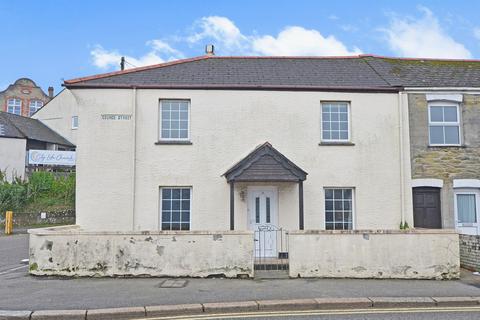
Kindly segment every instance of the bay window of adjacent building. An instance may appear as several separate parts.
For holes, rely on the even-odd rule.
[[[22,99],[12,98],[7,100],[7,112],[10,113],[14,114],[21,115],[22,107]]]
[[[457,103],[441,102],[432,102],[428,104],[429,145],[434,146],[451,146],[460,145],[460,119],[459,106]]]
[[[321,132],[321,140],[325,142],[346,142],[350,140],[349,107],[349,103],[345,102],[322,102],[321,105],[322,110],[321,117],[322,117],[321,124],[322,129]]]
[[[161,230],[190,230],[191,197],[191,187],[160,187],[161,225]]]
[[[181,140],[188,141],[190,137],[189,127],[190,115],[190,101],[186,100],[160,100],[160,113],[159,140],[171,140],[169,141]]]
[[[353,202],[354,192],[353,188],[324,188],[325,198],[325,228],[328,230],[348,230],[353,229],[353,213],[354,215]]]

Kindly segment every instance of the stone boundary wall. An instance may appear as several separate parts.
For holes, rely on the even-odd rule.
[[[480,271],[480,235],[472,235],[460,234],[460,263],[462,267],[474,271]]]
[[[42,212],[28,213],[18,213],[14,212],[13,217],[13,223],[14,227],[29,226],[41,224],[60,224],[69,225],[74,224],[76,219],[75,210],[71,209],[72,210],[68,210],[49,212],[45,212],[45,218],[42,218]],[[0,214],[0,224],[4,224],[5,216],[5,211]]]
[[[355,278],[388,278],[411,279],[458,279],[460,272],[459,245],[459,235],[453,230],[417,230],[413,229],[404,231],[398,230],[377,230],[319,231],[292,231],[289,235],[289,277]]]
[[[205,277],[214,276],[237,277],[253,277],[254,246],[253,232],[247,231],[220,231],[216,232],[200,231],[166,231],[144,232],[89,232],[83,231],[77,226],[30,229],[30,246],[29,269],[32,275],[91,276],[146,276],[169,277]]]

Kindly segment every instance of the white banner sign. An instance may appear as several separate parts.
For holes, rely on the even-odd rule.
[[[76,160],[76,156],[75,151],[63,151],[41,150],[29,150],[28,155],[28,163],[31,164],[54,165],[67,166],[75,166]]]

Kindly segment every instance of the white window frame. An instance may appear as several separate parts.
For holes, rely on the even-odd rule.
[[[469,234],[473,234],[477,235],[480,234],[480,189],[476,188],[458,188],[454,190],[454,204],[455,224],[457,229],[462,233]],[[476,223],[460,223],[458,218],[457,195],[475,195],[476,217]]]
[[[12,114],[21,115],[22,113],[22,107],[23,103],[22,99],[16,98],[11,98],[7,99],[7,112]],[[17,108],[19,108],[19,113],[16,113],[15,110]],[[13,109],[13,112],[10,112],[10,107],[14,108]],[[13,105],[10,104],[10,101],[13,101]],[[14,103],[18,101],[21,102],[18,104]]]
[[[448,101],[434,101],[428,103],[428,140],[429,146],[462,146],[462,130],[460,114],[460,107],[459,103]],[[431,126],[444,127],[449,126],[454,127],[458,127],[459,140],[458,144],[435,144],[431,143],[430,130]],[[431,122],[431,107],[456,107],[457,113],[457,122]],[[445,141],[445,135],[444,138]]]
[[[327,230],[326,226],[327,225],[326,212],[325,206],[326,202],[326,190],[329,189],[334,189],[332,190],[339,189],[350,189],[352,192],[352,202],[351,206],[352,216],[352,229],[341,229],[343,230],[355,230],[356,228],[356,216],[355,201],[356,189],[353,187],[340,187],[336,186],[338,187],[324,187],[323,190],[323,197],[324,195],[323,203],[324,223],[324,227],[323,225],[324,230]],[[333,229],[334,230],[341,230],[339,229]],[[332,229],[328,229],[328,230],[332,230]]]
[[[320,141],[326,143],[342,143],[351,142],[351,102],[349,101],[321,101],[320,106]],[[323,106],[327,104],[346,104],[347,108],[347,139],[324,139],[323,136]]]
[[[78,129],[78,116],[72,116],[71,119],[71,129],[74,130]]]
[[[42,108],[44,104],[43,101],[39,100],[30,100],[29,103],[29,116],[31,116],[41,108]],[[35,110],[33,113],[32,110],[32,106]],[[40,104],[40,106],[37,105]]]
[[[159,103],[158,112],[159,116],[158,117],[159,126],[158,135],[158,141],[190,141],[191,131],[190,133],[191,127],[191,100],[187,99],[160,99]],[[162,125],[163,121],[162,116],[162,103],[165,102],[171,102],[169,101],[182,102],[187,102],[188,119],[187,132],[187,137],[185,138],[162,138]]]
[[[189,227],[188,231],[192,230],[192,204],[193,187],[191,186],[160,186],[159,191],[159,201],[158,230],[163,231],[186,231],[188,230],[163,230],[162,227],[163,220],[162,216],[163,212],[163,194],[162,190],[165,189],[189,189],[190,191],[190,207],[189,222],[188,220]]]

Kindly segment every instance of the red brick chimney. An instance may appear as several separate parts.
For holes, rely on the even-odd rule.
[[[48,95],[51,100],[54,96],[54,89],[51,85],[49,88],[48,86]]]

